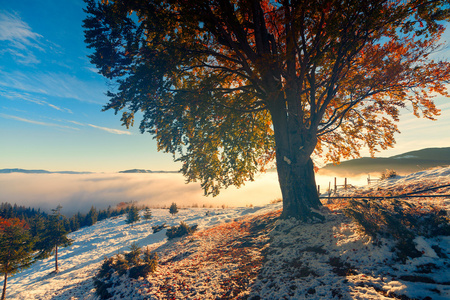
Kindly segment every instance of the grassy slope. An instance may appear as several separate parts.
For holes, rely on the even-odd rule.
[[[324,170],[334,172],[344,172],[350,174],[364,174],[376,172],[382,172],[387,169],[394,170],[401,174],[404,174],[418,171],[434,167],[450,165],[450,147],[446,148],[429,148],[405,153],[387,158],[376,158],[364,157],[343,162],[338,165],[329,164],[322,168]]]

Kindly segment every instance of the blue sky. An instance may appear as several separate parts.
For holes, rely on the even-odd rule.
[[[141,135],[136,127],[129,130],[120,126],[120,116],[114,115],[112,111],[102,112],[101,110],[107,99],[104,94],[108,88],[108,82],[98,74],[86,56],[91,52],[85,47],[82,24],[85,15],[83,11],[84,4],[83,0],[15,0],[0,0],[0,168],[13,168],[107,172],[136,168],[159,170],[177,170],[180,166],[173,162],[171,154],[157,153],[155,142],[149,134]],[[442,115],[438,121],[418,120],[410,114],[402,116],[400,125],[401,135],[397,135],[397,144],[394,149],[381,152],[377,156],[389,156],[427,147],[450,147],[450,99],[438,98],[435,103],[442,109]],[[440,58],[448,56],[444,51],[437,54]],[[367,151],[362,151],[362,155],[367,155]]]
[[[44,0],[38,1],[20,0],[14,1],[0,0],[0,134],[1,138],[0,159],[0,168],[17,168],[36,169],[110,172],[133,168],[176,170],[180,167],[173,162],[170,154],[157,153],[155,142],[150,135],[142,135],[136,128],[129,130],[121,126],[120,117],[111,112],[100,112],[107,99],[104,93],[108,90],[107,81],[98,74],[87,58],[89,51],[85,46],[82,26],[84,1],[80,0]]]

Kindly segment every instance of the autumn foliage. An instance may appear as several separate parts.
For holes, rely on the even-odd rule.
[[[3,290],[1,300],[6,299],[6,292],[8,275],[12,275],[30,266],[33,261],[33,246],[34,242],[29,233],[27,224],[24,220],[20,220],[17,218],[5,219],[0,217],[0,273],[4,275],[3,286]]]

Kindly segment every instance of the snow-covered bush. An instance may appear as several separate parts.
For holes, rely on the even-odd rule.
[[[190,226],[183,222],[182,223],[181,221],[179,226],[173,226],[169,229],[167,230],[166,234],[169,239],[171,239],[184,236],[185,235],[189,235],[196,231],[197,229],[197,225]]]
[[[152,226],[153,233],[156,233],[160,231],[166,227],[166,223],[164,223],[164,224]]]
[[[121,280],[121,275],[126,275],[130,278],[138,279],[140,277],[147,277],[148,275],[156,270],[158,260],[158,256],[156,253],[152,253],[148,247],[144,251],[135,243],[133,243],[130,248],[129,252],[122,254],[117,254],[116,256],[109,258],[106,256],[98,272],[94,278],[94,285],[96,290],[96,294],[102,299],[108,299],[112,297],[110,288],[117,284],[117,282]]]
[[[404,261],[409,257],[413,258],[423,255],[415,247],[413,240],[418,236],[432,237],[441,235],[450,236],[450,220],[446,212],[431,206],[425,207],[411,204],[405,201],[384,199],[382,200],[350,200],[348,205],[344,210],[345,214],[357,222],[364,233],[376,239],[379,237],[391,237],[397,240],[395,249],[400,260]]]

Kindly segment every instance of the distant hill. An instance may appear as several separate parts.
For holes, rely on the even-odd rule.
[[[0,169],[0,174],[9,173],[17,173],[38,174],[91,174],[94,172],[87,172],[65,171],[59,171],[37,170],[31,170],[16,168],[10,168],[6,169]],[[131,169],[129,170],[120,171],[117,173],[180,173],[177,171],[156,171],[140,169]]]
[[[156,171],[140,169],[130,169],[132,170],[119,171],[119,173],[180,173],[177,171]]]
[[[335,172],[352,175],[364,173],[369,173],[382,172],[388,169],[393,170],[400,174],[405,174],[435,167],[450,165],[450,147],[445,148],[428,148],[420,150],[408,152],[403,154],[385,158],[375,158],[365,157],[342,162],[338,165],[328,164],[320,170]]]
[[[86,172],[66,171],[58,171],[52,172],[54,171],[40,170],[31,170],[15,168],[11,168],[13,169],[0,169],[0,173],[18,173],[37,174],[89,174],[93,172]]]

